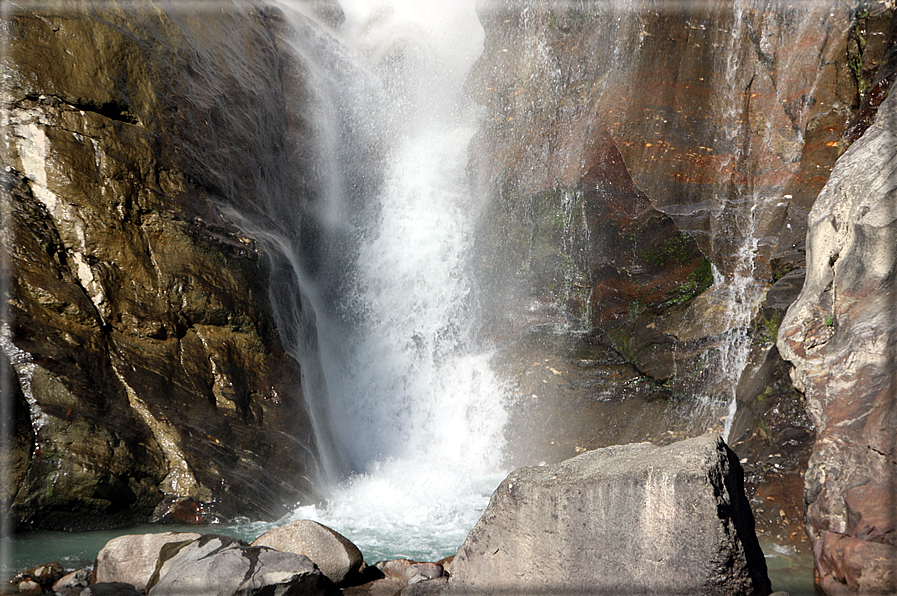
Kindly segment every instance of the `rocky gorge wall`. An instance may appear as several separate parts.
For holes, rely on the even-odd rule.
[[[880,440],[893,443],[894,425],[883,419],[894,384],[882,371],[871,389],[853,389],[835,377],[858,378],[855,350],[867,351],[845,325],[885,338],[894,335],[883,321],[894,299],[892,290],[857,271],[871,260],[852,249],[846,265],[827,220],[842,220],[850,200],[818,197],[839,157],[870,125],[894,78],[897,41],[892,3],[689,2],[674,9],[638,4],[545,2],[484,2],[479,10],[487,32],[485,52],[469,82],[469,90],[487,109],[487,123],[472,148],[472,169],[479,188],[493,197],[480,237],[483,249],[504,259],[482,273],[496,288],[494,329],[543,325],[566,333],[523,333],[499,360],[518,394],[509,439],[525,463],[569,457],[582,450],[636,440],[660,443],[722,425],[715,419],[727,413],[713,403],[733,391],[737,406],[728,440],[744,462],[760,533],[805,550],[804,522],[815,545],[822,587],[835,594],[845,582],[855,590],[864,568],[871,588],[894,584],[886,564],[890,521],[890,473],[871,483],[891,451],[859,438],[868,417]],[[873,233],[894,243],[886,215],[893,195],[879,176],[869,213],[883,214]],[[831,257],[844,269],[844,306],[856,319],[833,315]],[[868,177],[888,167],[881,140],[865,159]],[[831,216],[819,205],[818,228],[806,245],[807,216],[815,201],[844,214]],[[888,360],[888,342],[877,341],[872,361]],[[728,360],[725,351],[740,341],[743,361]],[[817,305],[812,325],[795,315]],[[780,348],[797,367],[795,385]],[[874,279],[885,280],[888,267],[875,265]],[[779,327],[803,287],[802,302]],[[709,415],[695,401],[711,395]],[[838,347],[822,347],[835,329]],[[809,462],[805,515],[803,476]],[[876,553],[865,567],[861,549]],[[879,306],[860,307],[866,297]]]
[[[783,355],[794,364],[793,382],[807,396],[808,408],[818,433],[806,475],[806,526],[814,548],[817,577],[825,593],[889,593],[897,586],[897,545],[894,535],[897,513],[897,441],[894,416],[897,381],[893,367],[897,354],[897,295],[895,242],[897,227],[897,95],[891,94],[880,108],[874,125],[840,157],[828,182],[810,212],[807,251],[808,265],[805,286],[783,321],[778,342]]]
[[[8,282],[2,332],[4,396],[17,421],[7,436],[3,509],[18,527],[77,529],[119,525],[152,518],[196,521],[221,515],[278,518],[296,501],[314,496],[315,442],[301,396],[299,365],[287,353],[273,321],[268,295],[269,274],[280,262],[224,215],[235,210],[261,221],[280,215],[265,211],[272,197],[298,192],[295,163],[287,138],[283,70],[272,19],[260,5],[239,1],[186,8],[183,3],[74,2],[4,5],[3,108],[4,113],[3,184],[4,279]]]
[[[877,181],[877,202],[861,202],[858,182],[830,182],[810,216],[810,242],[804,246],[808,214],[842,151],[862,138],[842,159],[854,172],[887,171],[888,109],[864,138],[895,73],[894,6],[886,2],[778,4],[696,2],[688,12],[664,12],[629,3],[493,2],[480,7],[487,42],[467,89],[485,107],[486,123],[471,148],[470,172],[476,191],[491,196],[477,232],[480,253],[498,257],[479,263],[480,298],[490,307],[481,334],[501,347],[496,359],[521,397],[509,429],[510,462],[559,461],[586,449],[641,440],[664,443],[720,427],[731,389],[739,403],[729,441],[745,462],[759,529],[786,542],[801,542],[804,518],[802,478],[817,430],[820,434],[809,466],[807,523],[824,589],[857,586],[865,562],[886,561],[892,547],[890,517],[893,379],[885,372],[892,353],[893,286],[889,267],[893,184]],[[300,369],[284,348],[298,341],[273,316],[271,302],[282,298],[298,313],[304,308],[291,283],[291,264],[253,233],[303,222],[271,197],[290,195],[310,200],[310,117],[286,97],[308,99],[301,73],[277,44],[277,12],[236,0],[197,12],[177,11],[178,3],[51,4],[5,11],[3,175],[4,266],[9,287],[2,335],[4,394],[17,422],[9,431],[4,504],[22,527],[79,528],[170,516],[173,501],[194,521],[205,514],[279,516],[285,504],[313,496],[315,437],[301,398]],[[736,332],[747,339],[743,375],[728,378],[725,347]],[[310,224],[300,242],[311,262],[320,242]],[[753,283],[750,295],[731,293],[736,277]],[[795,390],[779,349],[797,366]],[[748,303],[736,322],[731,304]]]

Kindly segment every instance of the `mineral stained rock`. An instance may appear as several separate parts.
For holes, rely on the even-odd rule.
[[[897,252],[897,95],[892,93],[881,106],[875,123],[839,158],[831,177],[810,212],[807,245],[807,277],[801,294],[788,310],[779,332],[778,345],[784,357],[794,365],[794,383],[806,395],[808,409],[818,433],[805,477],[806,527],[814,549],[817,580],[825,593],[893,593],[897,588],[897,381],[893,368],[897,358]]]
[[[215,504],[210,516],[244,514],[274,519],[312,491],[307,477],[315,465],[311,426],[301,398],[299,365],[287,355],[273,323],[267,295],[269,263],[259,244],[224,215],[232,210],[252,213],[267,195],[290,192],[284,146],[285,117],[281,65],[271,18],[253,3],[216,4],[103,2],[11,5],[5,9],[2,100],[8,141],[2,146],[4,223],[10,263],[8,316],[0,335],[6,359],[4,396],[14,396],[17,425],[11,452],[12,487],[5,502],[18,526],[69,529],[119,525],[149,518],[163,497]]]

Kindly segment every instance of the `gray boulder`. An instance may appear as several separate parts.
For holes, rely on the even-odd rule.
[[[586,453],[553,466],[522,468],[510,474],[495,492],[483,516],[464,542],[453,562],[449,591],[461,593],[569,593],[663,595],[767,595],[771,590],[764,559],[755,534],[753,516],[744,493],[741,468],[734,453],[717,436],[707,435],[661,447],[645,443],[610,447]]]
[[[197,533],[165,532],[160,533],[137,535],[123,535],[110,540],[98,553],[94,566],[94,582],[121,582],[132,584],[137,591],[144,591],[150,578],[155,570],[160,551],[165,544],[176,542],[188,542],[198,539],[201,535]]]
[[[251,546],[240,540],[222,535],[207,535],[188,543],[173,543],[163,547],[156,570],[148,585],[147,596],[254,596],[270,595],[287,596],[335,596],[341,593],[310,559],[301,554],[280,552],[267,547]]]
[[[305,555],[314,562],[325,576],[338,585],[342,585],[354,575],[360,572],[364,563],[363,556],[357,546],[337,532],[319,523],[309,520],[299,520],[268,531],[252,542],[252,546],[266,546],[280,551]]]

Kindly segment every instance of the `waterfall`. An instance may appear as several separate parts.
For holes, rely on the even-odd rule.
[[[313,93],[314,195],[303,207],[304,215],[287,217],[297,229],[279,223],[276,230],[254,230],[276,252],[302,292],[299,301],[284,288],[272,288],[272,301],[288,347],[302,362],[305,391],[322,450],[322,477],[329,486],[326,504],[297,508],[294,517],[316,519],[350,536],[370,559],[404,556],[435,560],[456,550],[477,519],[502,475],[500,471],[505,416],[503,388],[489,367],[489,355],[472,340],[477,311],[469,272],[477,203],[466,181],[467,146],[479,125],[480,111],[466,102],[461,90],[467,73],[482,50],[483,33],[471,2],[448,3],[389,0],[380,2],[343,1],[345,20],[336,32],[328,32],[286,5],[282,8],[294,31],[290,41]],[[314,244],[301,240],[310,227]]]

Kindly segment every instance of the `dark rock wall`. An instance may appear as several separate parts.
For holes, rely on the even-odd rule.
[[[19,423],[12,452],[16,482],[5,503],[20,526],[52,528],[93,527],[149,518],[160,503],[191,499],[185,515],[195,519],[209,512],[275,517],[312,490],[308,478],[315,468],[311,427],[302,402],[299,365],[288,356],[273,325],[267,295],[269,261],[256,243],[223,215],[235,209],[264,222],[271,199],[296,193],[295,182],[284,173],[294,169],[288,143],[281,68],[271,17],[252,3],[58,2],[4,7],[6,50],[3,57],[6,140],[2,150],[5,242],[10,284],[3,348],[14,369],[3,395],[15,395]]]

